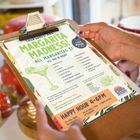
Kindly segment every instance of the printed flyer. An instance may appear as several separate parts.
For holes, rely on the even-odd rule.
[[[64,23],[58,26],[58,31],[48,34],[42,35],[37,37],[22,41],[20,41],[17,39],[5,42],[2,48],[14,66],[32,91],[36,98],[42,102],[47,112],[51,117],[54,122],[60,130],[66,130],[75,119],[80,119],[83,123],[83,125],[89,124],[92,121],[121,104],[130,99],[138,94],[138,88],[108,60],[99,52],[95,48],[92,52],[91,48],[91,44],[87,41],[77,36],[72,26],[68,22],[64,22]]]

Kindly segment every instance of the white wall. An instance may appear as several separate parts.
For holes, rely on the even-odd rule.
[[[114,21],[114,24],[118,24],[120,17],[121,16],[125,17],[128,16],[136,15],[140,15],[140,0],[90,0],[90,22],[95,22],[104,21],[110,23],[113,21]],[[121,11],[121,7],[122,5],[122,9]]]

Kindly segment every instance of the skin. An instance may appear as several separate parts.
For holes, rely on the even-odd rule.
[[[121,30],[112,26],[108,25],[104,23],[93,23],[89,24],[83,25],[78,26],[78,29],[83,32],[80,35],[81,37],[90,39],[95,41],[106,54],[114,61],[120,60],[121,59],[128,60],[139,65],[140,65],[140,60],[139,62],[140,56],[140,36],[130,33]],[[37,115],[37,140],[48,140],[46,139],[53,140],[86,140],[84,136],[82,134],[80,130],[80,126],[79,123],[74,123],[69,129],[69,130],[64,132],[58,131],[50,127],[45,113],[44,108],[40,102],[36,101]]]
[[[81,128],[81,124],[77,121],[72,124],[68,131],[63,132],[61,131],[56,130],[49,126],[48,122],[44,109],[43,105],[38,101],[36,101],[37,115],[37,136],[36,140],[48,140],[46,139],[51,140],[86,140],[86,139],[82,134],[80,128]]]
[[[128,60],[137,64],[140,65],[140,60],[139,62],[140,56],[140,36],[139,36],[135,34],[129,33],[120,29],[116,28],[105,23],[90,23],[92,24],[81,25],[83,26],[78,26],[78,29],[83,32],[80,36],[84,38],[87,38],[95,41],[108,56],[114,61],[116,61],[122,59]]]

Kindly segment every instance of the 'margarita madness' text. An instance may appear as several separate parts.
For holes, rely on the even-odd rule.
[[[60,33],[53,34],[39,39],[35,41],[29,42],[23,45],[20,45],[19,47],[21,52],[24,53],[28,53],[31,58],[34,59],[44,56],[46,56],[50,54],[53,54],[54,52],[58,52],[63,50],[69,47],[70,45],[66,39],[67,39],[67,36],[62,33],[58,32]]]

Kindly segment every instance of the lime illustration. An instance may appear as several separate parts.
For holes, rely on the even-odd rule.
[[[47,75],[48,65],[46,64],[44,65],[43,65],[39,67],[29,67],[25,69],[25,72],[28,74],[37,74],[45,78],[46,78],[46,79],[50,85],[51,86],[50,90],[55,90],[59,87],[58,86],[52,83],[50,79],[49,79]]]
[[[114,84],[115,82],[114,78],[111,76],[105,76],[101,78],[101,81],[100,81],[103,86],[109,86]]]

